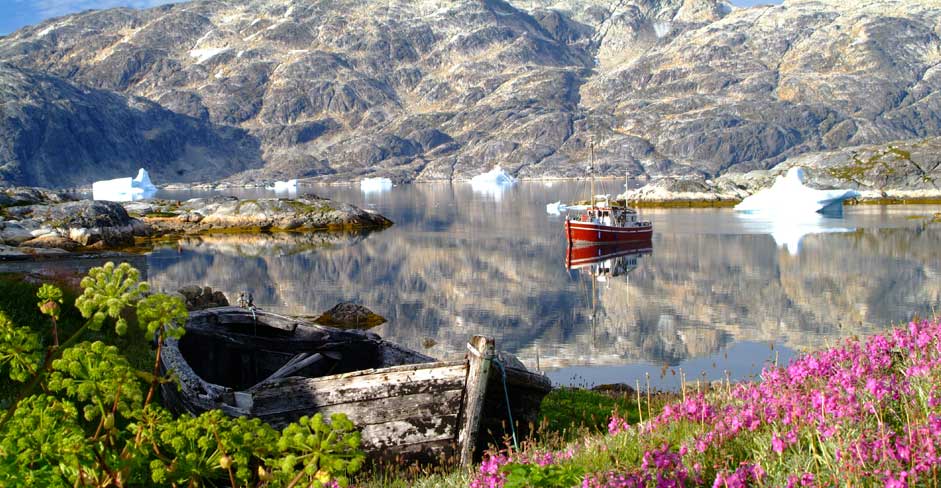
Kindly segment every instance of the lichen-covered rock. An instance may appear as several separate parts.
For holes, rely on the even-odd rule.
[[[81,247],[80,243],[62,235],[54,234],[47,234],[36,237],[21,243],[20,246],[26,248],[35,248],[58,249],[66,251],[74,251]]]
[[[184,301],[188,311],[192,311],[218,307],[229,306],[230,304],[224,293],[220,291],[214,291],[208,286],[202,287],[191,285],[181,288],[177,291]]]
[[[113,202],[100,202],[85,200],[57,203],[12,206],[3,208],[8,220],[1,223],[0,238],[5,243],[31,247],[54,248],[73,250],[79,247],[111,248],[132,245],[136,236],[144,236],[150,234],[150,226],[129,216],[121,205]]]
[[[28,187],[12,187],[0,189],[0,207],[6,207],[50,203],[59,203],[77,200],[74,196],[68,193],[40,188]]]
[[[695,176],[688,177],[669,177],[659,178],[642,187],[628,191],[617,197],[635,206],[693,206],[701,204],[714,205],[733,205],[751,193],[741,187],[732,183],[718,182]]]
[[[178,232],[196,232],[218,230],[302,231],[332,229],[380,228],[389,226],[393,223],[378,213],[351,205],[320,198],[312,194],[294,199],[271,198],[243,200],[233,197],[217,197],[192,199],[183,202],[153,201],[153,212],[142,217],[144,221],[161,231]]]
[[[51,237],[55,235],[71,240],[82,246],[88,246],[101,242],[104,247],[114,247],[133,244],[135,236],[149,234],[150,227],[138,220],[131,217],[120,204],[113,202],[82,200],[55,204],[44,204],[9,207],[5,209],[8,215],[33,228],[38,237],[44,235]]]
[[[386,322],[385,318],[381,317],[364,306],[358,304],[347,302],[343,302],[338,304],[314,320],[315,323],[322,325],[346,328],[357,328],[364,329],[374,327]]]

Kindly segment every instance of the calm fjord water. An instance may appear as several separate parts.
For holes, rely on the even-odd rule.
[[[839,220],[819,217],[781,223],[744,218],[729,209],[681,209],[641,211],[655,225],[652,253],[627,255],[616,263],[621,274],[598,279],[584,270],[566,270],[561,218],[546,215],[545,203],[587,196],[586,182],[524,182],[502,193],[475,193],[467,183],[403,185],[384,193],[364,195],[356,186],[317,186],[301,190],[375,209],[397,224],[380,232],[340,235],[206,236],[156,250],[147,257],[149,282],[168,291],[188,284],[207,285],[236,297],[239,291],[252,292],[259,307],[288,314],[317,315],[341,301],[361,302],[389,320],[374,330],[383,337],[438,357],[463,354],[465,341],[475,333],[495,336],[498,346],[519,356],[527,366],[545,370],[556,384],[643,383],[648,372],[652,386],[676,387],[681,367],[689,377],[746,378],[770,360],[786,361],[796,351],[823,347],[847,336],[871,333],[917,316],[929,315],[941,305],[941,224],[929,224],[927,219],[941,208],[928,206],[851,206]],[[245,197],[273,194],[262,190],[238,190],[227,192]],[[196,192],[164,193],[182,199],[201,195]]]

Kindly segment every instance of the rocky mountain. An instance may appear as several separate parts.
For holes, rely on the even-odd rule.
[[[159,180],[202,181],[236,173],[260,164],[259,144],[242,129],[216,126],[210,122],[171,111],[145,99],[75,84],[58,77],[0,62],[0,182],[51,187],[87,184],[103,175],[126,176],[135,174],[139,165],[145,162]]]
[[[41,88],[26,84],[28,97],[4,88],[0,93],[5,115],[0,130],[7,140],[30,140],[29,151],[2,149],[3,180],[23,184],[76,185],[105,176],[129,174],[126,168],[145,164],[165,182],[223,179],[242,181],[292,177],[353,178],[363,175],[389,176],[397,180],[468,178],[498,163],[520,177],[581,176],[589,138],[595,140],[599,172],[612,175],[651,176],[719,173],[769,168],[787,158],[809,152],[941,135],[941,5],[917,0],[788,0],[778,6],[737,9],[717,0],[333,0],[200,0],[144,10],[122,9],[91,11],[43,22],[0,39],[0,59],[25,76],[42,76],[113,100],[149,100],[149,107],[130,128],[125,120],[99,120],[99,131],[127,134],[129,140],[101,147],[77,106],[57,110],[75,150],[62,151],[55,139],[41,140],[21,134],[44,119],[47,110],[18,109],[23,99],[47,97]],[[152,144],[146,137],[156,120],[195,141]],[[79,171],[61,172],[66,162]],[[81,168],[102,165],[93,174]]]

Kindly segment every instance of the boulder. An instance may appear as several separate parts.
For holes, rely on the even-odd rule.
[[[229,306],[230,304],[225,294],[220,291],[213,291],[209,286],[201,287],[193,285],[189,285],[179,289],[177,292],[182,298],[186,304],[187,310],[192,311],[218,307]]]
[[[386,319],[374,313],[369,309],[361,305],[348,302],[342,302],[315,319],[314,322],[321,325],[336,327],[366,329],[374,327],[386,322]]]
[[[17,245],[34,238],[34,237],[31,231],[18,222],[12,221],[14,222],[0,222],[0,242],[9,245]]]
[[[79,243],[66,237],[55,234],[47,234],[26,241],[20,244],[20,247],[54,249],[59,249],[67,251],[74,251],[81,247]]]

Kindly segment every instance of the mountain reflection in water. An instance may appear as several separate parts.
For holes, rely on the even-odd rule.
[[[516,353],[528,366],[552,371],[554,381],[610,382],[614,370],[629,375],[646,368],[659,371],[684,366],[693,378],[699,363],[727,360],[708,375],[722,377],[725,368],[736,378],[756,372],[745,365],[760,364],[782,351],[819,348],[846,336],[873,332],[919,315],[926,316],[941,303],[941,253],[936,252],[941,226],[920,218],[938,211],[937,206],[848,207],[843,218],[817,225],[780,249],[772,237],[773,227],[741,220],[731,209],[698,209],[642,210],[642,215],[654,222],[653,253],[638,256],[631,270],[597,283],[594,301],[587,287],[592,283],[577,270],[567,270],[561,217],[546,216],[545,203],[571,200],[587,192],[586,184],[523,182],[495,197],[472,192],[469,183],[400,185],[385,193],[363,195],[357,187],[317,186],[315,193],[380,211],[397,225],[376,233],[249,236],[225,235],[195,238],[154,251],[148,259],[150,281],[160,289],[172,290],[187,284],[207,285],[236,297],[239,291],[251,291],[260,307],[289,314],[317,315],[341,301],[358,301],[389,320],[374,331],[391,340],[441,358],[463,354],[465,341],[474,334],[494,335],[500,348]]]

